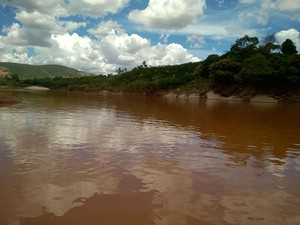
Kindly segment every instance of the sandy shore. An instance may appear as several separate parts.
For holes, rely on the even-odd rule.
[[[237,96],[232,96],[226,97],[222,96],[219,94],[214,93],[213,91],[210,91],[206,93],[206,98],[209,100],[221,100],[236,101],[243,101],[243,99]]]
[[[260,95],[256,96],[250,99],[250,102],[259,102],[274,103],[278,103],[278,100],[272,97],[265,95]]]
[[[44,91],[51,90],[49,88],[37,86],[31,86],[23,88],[26,90],[39,90]]]

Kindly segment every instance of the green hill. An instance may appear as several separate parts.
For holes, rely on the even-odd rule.
[[[43,78],[47,77],[51,78],[56,77],[72,77],[89,76],[93,74],[91,74],[79,71],[75,69],[64,66],[58,65],[32,65],[15,63],[5,62],[0,62],[0,67],[2,67],[8,69],[10,74],[17,74],[21,80],[22,79]]]

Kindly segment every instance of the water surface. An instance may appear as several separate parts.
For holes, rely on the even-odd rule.
[[[295,225],[300,223],[300,106],[280,104],[166,99],[161,98],[126,95],[107,95],[61,92],[3,91],[24,99],[22,103],[0,108],[0,224],[19,224],[23,225],[42,224],[64,225],[68,224],[155,225],[188,225],[283,224]]]

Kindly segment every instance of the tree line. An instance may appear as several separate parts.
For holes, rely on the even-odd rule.
[[[197,73],[199,77],[208,78],[212,80],[215,85],[222,84],[238,84],[254,86],[266,86],[289,85],[295,85],[300,83],[300,57],[297,53],[296,45],[289,38],[280,45],[276,44],[274,38],[269,37],[260,45],[257,37],[250,37],[247,35],[237,40],[234,44],[233,44],[228,52],[221,56],[217,55],[211,55],[199,65]]]
[[[294,43],[289,39],[285,40],[282,45],[276,44],[274,36],[269,36],[260,43],[257,37],[252,37],[245,35],[244,37],[237,39],[228,52],[220,56],[215,54],[210,55],[204,60],[200,62],[169,66],[161,66],[153,67],[148,65],[144,60],[141,65],[129,70],[120,68],[116,70],[117,74],[105,76],[106,75],[77,77],[65,77],[21,79],[18,75],[14,74],[10,77],[0,78],[0,85],[23,86],[36,85],[48,87],[52,89],[58,89],[88,91],[99,91],[103,90],[116,91],[141,92],[153,92],[178,89],[185,91],[198,91],[212,89],[218,90],[223,88],[233,90],[228,95],[241,88],[250,87],[257,89],[268,89],[285,90],[288,88],[299,88],[300,82],[300,56]]]

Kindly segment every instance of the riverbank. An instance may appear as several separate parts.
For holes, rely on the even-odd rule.
[[[129,94],[149,96],[159,96],[164,98],[183,99],[205,99],[209,100],[232,101],[257,102],[272,103],[300,103],[300,92],[297,88],[293,89],[263,91],[254,89],[249,87],[240,87],[234,91],[232,91],[233,89],[229,87],[226,89],[215,88],[201,89],[195,89],[187,91],[179,88],[171,90],[163,91],[129,91],[125,89],[118,88],[109,90],[96,88],[86,88],[83,90],[57,89],[51,89],[46,87],[38,86],[30,86],[23,88],[20,88],[25,90],[40,91],[49,91],[51,90],[56,91],[58,90],[63,91],[80,92],[87,93],[110,94]],[[0,95],[0,103],[11,103],[20,102],[20,100],[14,99],[11,95],[10,97],[6,96],[5,97]]]
[[[232,101],[254,102],[275,103],[300,103],[300,90],[295,90],[276,95],[275,93],[271,92],[256,91],[252,89],[246,89],[240,89],[240,91],[230,95],[222,93],[216,93],[213,89],[203,90],[184,91],[177,89],[166,91],[153,91],[149,92],[145,91],[133,91],[121,90],[117,89],[111,90],[86,89],[80,92],[88,93],[111,94],[130,94],[148,96],[157,96],[165,98],[174,99],[182,99],[180,100],[189,99],[205,99],[209,100]]]
[[[218,87],[205,89],[201,89],[197,90],[197,89],[187,92],[182,91],[179,89],[169,91],[160,93],[163,97],[168,98],[189,99],[193,99],[198,98],[211,100],[234,101],[254,102],[283,103],[300,103],[300,88],[296,88],[266,89],[262,90],[249,87],[233,87],[227,86],[229,87],[221,87],[223,88]]]

